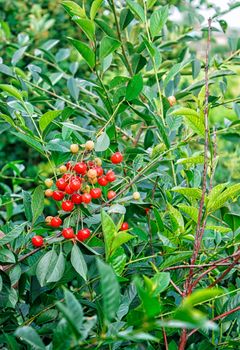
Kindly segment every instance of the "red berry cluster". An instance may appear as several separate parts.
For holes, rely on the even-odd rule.
[[[106,186],[116,180],[116,176],[114,170],[109,170],[105,172],[102,166],[102,161],[99,157],[94,159],[86,161],[69,161],[66,165],[62,165],[59,170],[62,175],[55,182],[51,179],[46,179],[45,184],[48,188],[45,192],[46,197],[51,197],[54,201],[61,202],[61,209],[65,212],[71,212],[76,205],[89,204],[92,200],[96,200],[102,197],[102,187]],[[66,239],[77,239],[80,241],[86,240],[90,235],[90,231],[88,228],[84,228],[78,231],[76,235],[75,234],[73,228],[69,227],[62,230],[62,236]],[[46,217],[46,224],[56,229],[62,225],[62,219],[58,216],[54,217]],[[118,164],[122,162],[123,156],[120,152],[116,152],[111,157],[112,164]],[[37,247],[42,246],[44,242],[41,236],[34,236],[32,239],[32,244]],[[110,200],[116,196],[116,192],[110,189],[107,193],[107,199]],[[74,145],[70,145],[75,151]]]

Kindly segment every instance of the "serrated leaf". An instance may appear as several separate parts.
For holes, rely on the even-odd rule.
[[[181,233],[184,229],[184,221],[182,216],[180,212],[169,203],[167,203],[167,207],[169,211],[170,216],[173,223],[174,229],[178,230],[179,229]]]
[[[95,17],[103,1],[104,0],[94,0],[92,3],[90,11],[90,16],[91,20],[94,20]]]
[[[126,93],[126,98],[129,102],[130,101],[138,97],[141,92],[143,88],[143,80],[141,74],[139,74],[132,77],[127,86]]]
[[[111,37],[107,36],[104,36],[100,43],[99,56],[100,54],[100,60],[102,60],[109,55],[119,48],[121,45],[121,43],[117,40]]]
[[[77,50],[78,51],[89,66],[91,68],[93,68],[95,65],[95,55],[92,49],[86,44],[78,40],[72,39],[73,38],[68,38],[71,43]]]
[[[159,35],[159,34],[166,22],[167,21],[169,9],[168,6],[164,6],[158,10],[153,12],[150,18],[150,30],[152,37]]]
[[[204,122],[199,113],[192,109],[188,108],[181,108],[172,112],[171,114],[177,116],[182,116],[185,118],[186,122],[191,129],[195,132],[201,136],[204,136],[205,133]]]
[[[240,194],[240,184],[235,184],[230,186],[226,189],[220,194],[218,196],[215,200],[208,201],[207,208],[208,212],[213,212],[219,209],[225,205],[227,201],[236,199]]]
[[[103,132],[97,139],[95,145],[95,151],[98,152],[102,152],[108,149],[110,145],[110,141],[109,137],[106,132]]]
[[[211,230],[222,233],[227,233],[231,231],[231,228],[230,228],[223,226],[211,225],[207,225],[206,228],[206,230]]]
[[[194,156],[186,158],[182,158],[177,160],[176,164],[185,164],[190,165],[203,164],[204,162],[204,156],[198,155],[199,156]]]
[[[97,265],[99,273],[100,279],[101,290],[103,301],[103,313],[104,317],[108,322],[112,320],[114,318],[119,307],[120,301],[120,290],[118,282],[116,276],[113,271],[112,267],[99,260],[98,258],[97,263]]]
[[[6,84],[0,84],[0,89],[4,91],[5,92],[6,92],[11,96],[15,97],[17,100],[22,101],[23,101],[22,95],[20,91],[15,88],[14,86]]]
[[[86,35],[91,41],[94,41],[95,37],[95,25],[93,21],[88,19],[84,19],[86,18],[82,19],[77,19],[73,21],[78,24],[78,25]]]
[[[114,270],[117,275],[121,276],[122,273],[124,269],[126,264],[127,258],[126,254],[124,253],[124,249],[121,247],[115,251],[109,259],[109,262],[111,266],[112,266]]]
[[[143,22],[145,21],[144,10],[137,2],[130,0],[128,0],[126,1],[128,6],[133,14]]]
[[[185,213],[185,214],[189,215],[192,220],[196,223],[197,223],[198,219],[198,215],[199,211],[198,208],[195,207],[182,204],[178,204],[179,209]]]
[[[71,261],[72,265],[79,275],[86,281],[87,279],[87,266],[85,260],[81,251],[77,245],[78,244],[74,244],[72,248],[71,255]]]
[[[202,194],[202,190],[197,188],[191,188],[179,187],[175,187],[170,190],[179,193],[183,195],[188,199],[190,200],[195,199],[201,199]]]
[[[39,126],[41,131],[43,132],[51,122],[55,119],[60,115],[62,111],[58,110],[52,110],[54,111],[49,111],[45,113],[40,117],[39,122]]]
[[[15,331],[14,335],[20,338],[25,342],[30,345],[32,349],[39,350],[45,350],[46,348],[40,337],[37,333],[33,328],[28,326],[24,326],[24,327],[19,328]]]
[[[62,1],[62,5],[66,11],[70,16],[77,16],[85,18],[86,17],[85,10],[79,6],[76,2],[72,1]]]
[[[32,198],[32,206],[31,204],[32,212],[32,222],[34,223],[42,213],[44,208],[44,193],[41,185],[37,186],[39,187],[36,187],[33,193]]]
[[[47,282],[48,283],[52,282],[56,282],[60,280],[62,277],[64,273],[65,267],[65,261],[64,256],[62,252],[63,251],[61,251],[57,259],[56,263],[52,272],[50,276],[48,277]]]

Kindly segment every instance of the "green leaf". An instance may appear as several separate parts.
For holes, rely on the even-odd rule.
[[[227,201],[231,200],[235,200],[240,194],[240,184],[238,183],[239,184],[234,184],[230,186],[217,196],[217,197],[214,201],[210,196],[209,202],[208,200],[207,208],[208,212],[213,212],[219,209],[225,205]]]
[[[48,277],[47,282],[48,283],[52,282],[56,282],[60,280],[62,277],[64,273],[65,267],[65,261],[64,256],[62,252],[62,250],[59,255],[53,270],[50,276]]]
[[[103,132],[97,139],[95,146],[95,151],[98,152],[102,152],[108,149],[110,145],[110,141],[109,137],[106,132]]]
[[[23,101],[22,95],[14,86],[6,84],[0,84],[0,89],[4,91],[5,92],[6,92],[11,96],[15,97],[17,100],[22,101]]]
[[[22,340],[31,346],[32,349],[39,350],[46,350],[46,348],[41,339],[37,333],[33,328],[28,326],[23,326],[25,327],[18,328],[15,332],[15,336],[19,337]]]
[[[31,204],[33,219],[32,217],[32,222],[34,223],[42,213],[44,208],[44,193],[41,185],[37,186],[39,187],[36,187],[33,193],[32,198],[32,206]]]
[[[95,25],[93,21],[88,19],[77,19],[73,21],[79,25],[79,26],[90,40],[93,41],[94,41],[95,37]]]
[[[185,164],[190,165],[203,164],[204,162],[204,156],[198,155],[199,156],[195,156],[184,158],[178,159],[176,163],[177,164]]]
[[[81,305],[76,298],[71,292],[66,289],[64,291],[64,297],[66,305],[66,306],[59,302],[58,301],[57,306],[60,311],[63,315],[64,317],[70,325],[70,326],[78,337],[81,333],[81,329],[83,321],[83,311]]]
[[[57,259],[58,258],[56,253],[53,249],[42,256],[37,266],[36,271],[36,275],[40,284],[41,287],[45,286],[49,277],[54,269]]]
[[[138,96],[141,92],[143,88],[143,80],[141,74],[137,74],[139,75],[135,75],[129,82],[127,86],[126,93],[126,98],[129,102],[130,101],[138,97]]]
[[[14,132],[12,132],[12,134],[19,138],[26,143],[31,147],[35,149],[38,152],[44,156],[45,156],[44,149],[40,142],[36,141],[33,137],[23,134]]]
[[[94,20],[95,17],[103,1],[104,0],[94,0],[92,3],[90,11],[90,16],[91,20]]]
[[[181,262],[182,263],[186,260],[190,258],[192,256],[192,252],[186,252],[184,253],[180,253],[170,256],[163,261],[160,266],[160,270],[164,269],[165,268],[169,267],[176,264],[177,263]]]
[[[198,215],[199,211],[198,208],[191,206],[186,205],[179,203],[181,204],[178,204],[179,209],[188,215],[189,215],[192,220],[196,223],[197,223],[198,219]]]
[[[55,119],[60,115],[62,111],[58,110],[52,110],[54,111],[49,111],[45,113],[40,117],[39,121],[39,125],[41,132],[43,132],[51,122]]]
[[[197,188],[174,187],[171,191],[173,191],[179,193],[183,195],[188,199],[191,201],[193,199],[201,199],[202,194],[202,190]]]
[[[152,279],[152,280],[156,286],[156,289],[154,289],[154,293],[152,293],[156,296],[164,291],[165,291],[168,286],[170,282],[170,273],[168,272],[158,272]]]
[[[117,40],[111,37],[107,36],[104,36],[100,43],[100,47],[99,51],[100,55],[100,60],[102,60],[116,50],[121,46],[121,43]]]
[[[207,289],[203,289],[195,291],[189,296],[184,299],[182,304],[184,308],[185,307],[192,307],[198,304],[203,304],[201,303],[208,302],[210,298],[211,299],[219,295],[223,294],[223,290],[216,288],[211,288]]]
[[[9,116],[5,114],[1,113],[0,112],[0,117],[6,122],[10,124],[10,125],[14,127],[16,126],[14,120]]]
[[[78,5],[78,4],[73,1],[62,1],[62,5],[66,11],[71,17],[74,16],[78,16],[84,18],[86,17],[85,10]]]
[[[144,9],[136,2],[131,0],[128,0],[126,1],[128,6],[134,15],[138,18],[144,23],[145,19],[144,13]]]
[[[72,39],[73,38],[68,38],[71,43],[77,50],[78,51],[89,66],[91,68],[93,68],[95,65],[95,55],[92,49],[86,44],[78,40]]]
[[[125,231],[120,231],[119,233],[115,235],[111,243],[111,250],[110,255],[112,255],[115,251],[118,248],[123,244],[134,238],[135,237],[130,234],[129,234]]]
[[[177,116],[183,116],[185,119],[188,126],[195,132],[201,136],[204,136],[205,133],[204,122],[202,117],[200,117],[199,113],[192,109],[186,108],[181,108],[172,112],[171,114]]]
[[[118,276],[122,276],[121,275],[124,269],[126,264],[127,258],[126,254],[124,253],[124,249],[121,247],[115,251],[114,254],[112,254],[108,261],[109,263],[113,268],[115,272]]]
[[[10,232],[6,234],[2,237],[0,237],[0,246],[7,244],[11,242],[20,236],[24,229],[26,225],[26,222],[23,223],[14,227],[14,229],[10,231]]]
[[[32,216],[31,201],[31,196],[29,192],[22,190],[23,202],[25,215],[28,221],[31,221],[32,220]]]
[[[183,61],[180,63],[175,64],[170,70],[167,75],[164,81],[164,87],[166,87],[169,82],[184,68],[192,62],[192,59],[188,59],[190,60]]]
[[[129,25],[134,18],[134,16],[131,11],[127,8],[125,8],[121,11],[120,16],[120,29],[123,30]]]
[[[182,216],[180,212],[169,203],[167,203],[167,207],[169,211],[170,216],[174,226],[174,229],[178,230],[178,228],[180,232],[183,232],[184,228],[184,221]]]
[[[11,250],[7,249],[1,249],[0,252],[0,262],[5,263],[15,263],[16,261],[15,257]]]
[[[79,275],[86,281],[87,279],[87,266],[85,260],[81,251],[77,245],[78,244],[74,244],[72,248],[71,255],[71,261],[72,265]]]
[[[104,238],[105,248],[106,258],[108,259],[109,256],[111,251],[111,245],[115,235],[117,234],[117,230],[115,225],[113,221],[109,215],[103,210],[101,212],[101,218],[103,234]]]
[[[150,30],[152,37],[159,35],[159,34],[166,22],[168,17],[169,10],[168,6],[164,6],[158,10],[153,12],[150,18]]]
[[[232,231],[230,227],[221,226],[215,225],[207,225],[206,228],[206,230],[211,230],[222,233],[225,234],[223,233],[227,233],[231,231]]]
[[[120,304],[120,288],[115,274],[114,273],[112,268],[108,265],[101,261],[102,260],[97,259],[97,265],[99,273],[100,279],[101,290],[103,301],[103,306],[104,316],[107,321],[111,321],[115,316]]]

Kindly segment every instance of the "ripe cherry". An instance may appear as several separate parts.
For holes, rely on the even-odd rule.
[[[150,210],[150,208],[146,208],[144,209],[146,214],[147,215],[148,215]]]
[[[33,237],[32,237],[31,241],[32,241],[33,246],[37,247],[41,247],[43,245],[44,241],[43,237],[42,237],[38,235],[37,235]]]
[[[98,181],[99,185],[104,186],[106,186],[108,184],[108,180],[107,180],[106,176],[102,176],[98,178]]]
[[[71,239],[75,237],[75,236],[73,228],[64,228],[62,231],[62,236],[67,239]]]
[[[102,192],[100,188],[95,188],[90,190],[90,194],[92,198],[96,199],[101,197]]]
[[[71,189],[75,191],[78,191],[81,187],[81,182],[77,179],[75,178],[71,180],[69,186],[70,184]]]
[[[114,171],[110,170],[106,173],[106,179],[110,182],[114,182],[116,179]]]
[[[84,193],[82,196],[82,202],[86,204],[90,203],[92,198],[90,194],[88,193]]]
[[[79,230],[77,234],[77,236],[78,240],[83,241],[90,237],[91,232],[90,231],[89,229],[85,228],[80,230]]]
[[[96,170],[97,175],[95,176],[99,177],[102,176],[104,172],[102,167],[101,166],[97,166],[93,168]]]
[[[64,178],[60,178],[56,181],[56,185],[59,190],[65,190],[65,189],[67,185],[67,183],[65,179]]]
[[[73,210],[74,206],[74,203],[72,201],[68,200],[64,201],[62,203],[62,208],[63,210],[68,212]]]
[[[61,201],[64,197],[64,193],[60,191],[56,190],[57,191],[54,191],[52,196],[54,200],[59,201]]]
[[[75,164],[74,169],[76,173],[83,175],[85,175],[87,171],[87,165],[83,162],[79,162]]]
[[[68,184],[65,189],[65,193],[69,194],[73,194],[74,192],[74,191],[70,185],[71,184]]]
[[[129,228],[129,226],[127,222],[123,222],[120,229],[122,231],[128,230]]]
[[[112,199],[116,196],[116,192],[112,190],[110,190],[107,195],[107,197],[110,201]]]
[[[62,178],[67,182],[68,182],[71,177],[71,174],[67,173],[63,174]]]
[[[75,204],[81,204],[82,202],[82,195],[77,193],[73,194],[71,197],[71,201]]]
[[[52,197],[53,193],[53,190],[49,189],[48,188],[45,192],[45,196],[48,197]]]
[[[61,218],[57,217],[53,217],[50,223],[50,226],[54,227],[58,227],[61,226],[62,222]]]
[[[111,157],[111,161],[113,164],[117,164],[121,163],[123,159],[123,155],[119,152],[114,153]]]
[[[73,168],[73,166],[71,162],[67,162],[66,166],[67,170],[72,170]]]

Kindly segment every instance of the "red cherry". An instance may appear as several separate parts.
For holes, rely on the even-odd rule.
[[[74,193],[74,189],[71,189],[73,188],[69,185],[71,184],[68,184],[65,189],[65,192],[68,194],[73,194]]]
[[[64,173],[62,177],[66,182],[71,178],[71,174],[67,173],[66,173],[65,174]]]
[[[127,222],[123,222],[123,224],[121,226],[120,230],[123,231],[130,229],[129,228],[129,226]]]
[[[83,162],[79,162],[75,164],[74,169],[76,173],[80,174],[85,175],[87,171],[87,165]]]
[[[146,214],[147,215],[148,215],[150,210],[150,208],[146,208],[144,209]]]
[[[75,236],[73,228],[64,228],[62,231],[62,236],[67,239],[71,239],[75,237]]]
[[[106,176],[101,176],[98,180],[99,185],[104,186],[106,186],[108,184],[108,180],[107,180]]]
[[[110,170],[106,173],[106,179],[110,182],[114,182],[116,179],[114,171]]]
[[[64,197],[64,193],[60,191],[56,191],[58,190],[54,191],[52,196],[54,200],[59,201],[61,201]]]
[[[50,223],[50,226],[55,227],[59,227],[62,223],[62,222],[61,218],[57,217],[53,217]]]
[[[67,184],[65,179],[64,178],[60,178],[56,181],[56,185],[59,190],[64,190],[66,188]]]
[[[91,232],[90,231],[89,229],[85,228],[80,230],[79,230],[77,234],[77,236],[78,240],[83,241],[90,237]]]
[[[119,152],[114,153],[111,157],[111,161],[113,164],[117,164],[122,162],[123,158],[123,155]]]
[[[81,187],[81,183],[78,179],[74,178],[76,179],[72,179],[70,182],[70,184],[69,184],[72,189],[72,190],[76,191],[80,189]]]
[[[37,235],[33,237],[32,237],[31,241],[32,241],[33,246],[37,247],[41,247],[43,245],[44,241],[43,237],[42,237],[38,235]]]
[[[90,194],[88,193],[84,193],[82,196],[82,202],[86,204],[90,203],[92,198]]]
[[[110,201],[112,199],[116,196],[116,192],[112,190],[110,190],[107,195],[107,197]]]
[[[82,198],[81,194],[76,193],[71,196],[71,201],[75,204],[81,204],[82,202]]]
[[[98,166],[97,166],[92,169],[95,169],[97,173],[97,177],[98,177],[102,176],[104,172],[102,167]]]
[[[90,169],[92,167],[96,164],[92,161],[88,161],[87,164]]]
[[[68,170],[72,170],[73,168],[73,166],[71,162],[67,162],[66,166]]]
[[[92,198],[96,199],[101,197],[102,192],[100,188],[95,188],[90,190],[90,194]]]
[[[72,201],[68,200],[64,201],[62,203],[62,208],[63,210],[69,212],[67,211],[72,211],[74,207],[74,203]]]

